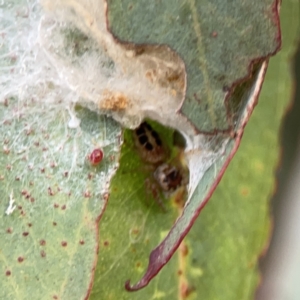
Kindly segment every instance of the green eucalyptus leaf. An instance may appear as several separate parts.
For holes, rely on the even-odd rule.
[[[217,1],[211,3],[190,1],[164,2],[154,4],[146,1],[133,2],[128,0],[120,2],[108,1],[107,13],[109,28],[116,38],[129,47],[135,47],[137,57],[146,54],[159,57],[162,45],[170,47],[184,62],[186,75],[186,86],[184,100],[175,118],[179,120],[182,113],[197,131],[193,134],[184,130],[178,125],[174,127],[182,131],[187,140],[186,155],[190,172],[189,193],[187,202],[181,214],[164,240],[151,252],[146,272],[138,283],[132,286],[127,282],[125,287],[129,290],[137,290],[147,285],[150,281],[169,260],[195,221],[200,212],[212,194],[239,145],[245,126],[257,101],[267,65],[267,58],[280,48],[280,38],[277,1],[259,1],[251,4],[244,2],[230,4]],[[158,66],[155,74],[160,72]],[[166,78],[171,77],[166,73]]]
[[[130,277],[135,283],[147,269],[147,261],[146,256],[149,250],[159,243],[167,234],[169,225],[177,219],[179,211],[170,199],[167,213],[162,213],[154,198],[152,206],[148,209],[147,190],[144,184],[145,178],[151,176],[150,172],[145,175],[139,171],[139,167],[135,166],[131,179],[138,191],[133,188],[124,189],[121,184],[131,165],[128,151],[132,152],[130,143],[123,146],[120,171],[113,180],[112,200],[108,205],[103,221],[100,225],[100,232],[103,238],[100,248],[100,252],[91,299],[107,298],[112,299],[253,299],[257,285],[260,279],[257,265],[257,261],[267,245],[270,232],[269,199],[274,189],[274,170],[277,166],[279,149],[278,134],[282,117],[289,103],[292,87],[289,60],[294,52],[297,29],[299,25],[298,14],[298,4],[291,1],[283,4],[281,12],[281,20],[283,31],[283,48],[279,54],[271,60],[258,105],[246,129],[239,149],[211,200],[204,209],[177,251],[167,264],[148,286],[138,292],[129,294],[123,290],[123,282]],[[138,238],[134,241],[130,237],[130,231],[135,227]],[[133,217],[143,210],[140,218]],[[117,204],[118,199],[125,199],[125,206],[121,200]],[[138,219],[141,223],[129,221]],[[130,185],[126,180],[126,186]]]
[[[61,299],[79,299],[88,295],[97,259],[98,239],[98,222],[107,202],[108,191],[107,187],[117,165],[119,136],[120,130],[117,124],[104,116],[100,116],[85,109],[79,109],[76,114],[81,121],[80,127],[74,129],[67,126],[69,113],[60,106],[49,107],[37,102],[20,102],[16,99],[8,99],[0,108],[0,142],[3,148],[0,158],[0,187],[1,199],[0,204],[1,216],[0,220],[1,252],[0,256],[1,274],[0,299],[42,299],[46,298]],[[89,158],[93,151],[101,146],[105,156],[99,165],[95,165]]]
[[[256,283],[256,260],[266,233],[266,202],[260,211],[255,205],[241,206],[239,212],[247,213],[247,218],[236,219],[234,214],[218,218],[220,206],[226,208],[226,202],[213,207],[208,217],[195,223],[196,234],[192,232],[181,245],[177,254],[171,258],[185,236],[208,200],[240,143],[244,128],[256,103],[267,65],[266,59],[278,49],[280,42],[277,1],[266,0],[253,3],[225,4],[221,1],[208,4],[204,1],[167,2],[127,1],[49,1],[41,0],[44,10],[34,1],[17,0],[0,6],[1,22],[5,34],[1,35],[0,62],[1,103],[0,112],[2,153],[0,157],[2,174],[0,178],[2,222],[0,261],[4,285],[1,297],[21,298],[86,298],[90,294],[98,248],[97,223],[104,210],[108,195],[109,182],[118,164],[121,128],[113,121],[96,113],[105,112],[126,126],[135,128],[146,116],[179,130],[186,139],[186,156],[190,170],[189,196],[185,206],[186,192],[182,187],[167,200],[154,178],[155,166],[144,162],[134,146],[131,133],[126,133],[119,171],[110,188],[112,196],[100,227],[101,239],[97,270],[91,299],[118,299],[153,298],[170,299],[202,296],[211,299],[222,297],[230,284],[225,280],[218,284],[218,267],[222,264],[222,275],[232,272],[232,262],[238,253],[244,253],[240,264],[234,265],[234,275],[244,281],[242,285],[232,280],[229,298],[245,299],[248,285],[250,295]],[[166,130],[153,123],[169,150],[168,161],[181,165],[182,150],[173,145],[173,129]],[[124,280],[131,278],[139,283],[132,287],[127,284],[128,290],[135,290],[145,286],[170,259],[169,265],[154,279],[153,284],[137,294],[128,294],[124,289]],[[233,197],[227,191],[223,193],[232,209],[242,204],[238,197]],[[104,150],[104,159],[100,164],[94,163],[91,154],[97,148]],[[264,180],[268,170],[258,161],[257,170]],[[244,197],[249,190],[242,185],[240,189],[230,188],[232,193],[238,189]],[[253,222],[255,226],[247,239],[243,236]],[[237,244],[234,240],[237,224],[241,225]],[[215,228],[225,229],[211,240]],[[147,254],[159,243],[151,255],[147,270]],[[239,186],[240,176],[229,180]],[[279,122],[279,116],[270,126],[275,129]],[[73,105],[78,102],[93,111]],[[260,222],[254,223],[258,210],[260,214]],[[208,257],[215,260],[214,265],[208,265]],[[228,243],[223,243],[223,236],[229,236]]]
[[[250,2],[246,1],[232,2],[225,2],[221,0],[205,1],[185,0],[153,2],[145,0],[137,1],[128,0],[120,1],[108,0],[108,20],[109,28],[116,37],[122,41],[136,44],[167,45],[179,55],[184,62],[187,76],[187,85],[185,99],[181,111],[194,126],[201,132],[225,131],[232,128],[232,115],[228,103],[225,99],[229,97],[229,91],[235,83],[249,76],[249,67],[253,61],[268,56],[276,51],[280,45],[280,35],[278,26],[277,1],[269,0]]]
[[[92,284],[98,249],[98,223],[107,203],[110,180],[118,165],[122,129],[112,119],[75,105],[79,98],[59,75],[45,54],[39,43],[39,24],[43,14],[40,5],[34,1],[23,1],[5,1],[0,4],[1,45],[0,50],[0,223],[0,278],[1,284],[0,299],[83,299],[88,297]]]

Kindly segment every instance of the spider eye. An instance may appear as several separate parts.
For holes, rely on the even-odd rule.
[[[147,122],[143,122],[141,125],[150,131],[152,130],[152,126],[148,123]]]
[[[153,145],[152,147],[151,143],[147,142],[145,145],[145,146],[148,151],[152,151],[153,149]]]
[[[88,158],[91,164],[91,165],[95,166],[99,164],[102,160],[104,155],[103,156],[103,151],[101,149],[97,148],[98,149],[94,149],[91,153]]]
[[[148,142],[148,139],[146,135],[143,135],[139,137],[139,142],[143,145]]]
[[[141,125],[140,127],[136,129],[136,134],[139,136],[145,134],[145,131],[143,127]]]

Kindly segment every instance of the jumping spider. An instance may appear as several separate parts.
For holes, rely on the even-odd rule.
[[[170,161],[170,152],[166,145],[158,134],[149,123],[143,122],[138,128],[134,130],[134,142],[140,156],[147,164],[151,169],[151,176],[145,180],[145,185],[147,192],[150,192],[158,204],[165,210],[165,206],[161,197],[168,198],[180,187],[186,186],[187,182],[187,177],[182,166],[177,162],[174,159]]]

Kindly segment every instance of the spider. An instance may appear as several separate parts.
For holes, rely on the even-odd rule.
[[[152,196],[161,208],[166,211],[164,203],[161,196],[166,199],[170,197],[177,189],[187,184],[187,178],[185,170],[176,158],[170,161],[170,151],[157,132],[149,123],[143,122],[133,133],[134,143],[142,160],[150,167],[151,174],[145,181],[146,192],[152,194]]]

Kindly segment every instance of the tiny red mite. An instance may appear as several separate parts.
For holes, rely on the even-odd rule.
[[[98,149],[94,149],[91,153],[88,158],[91,164],[94,166],[98,165],[102,160],[103,158],[103,151],[101,149],[97,148]]]

